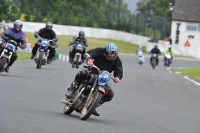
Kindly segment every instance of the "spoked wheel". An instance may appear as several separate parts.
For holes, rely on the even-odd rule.
[[[5,65],[7,61],[7,58],[3,58],[1,59],[0,60],[0,72],[3,70]]]
[[[153,70],[155,68],[156,64],[156,59],[154,57],[152,60],[152,64]]]
[[[37,69],[40,69],[41,67],[44,54],[44,52],[40,52],[39,55],[37,62]]]
[[[75,109],[70,107],[66,105],[65,105],[63,110],[64,114],[70,115],[74,110]]]
[[[85,120],[89,118],[91,114],[92,114],[99,103],[101,99],[102,95],[102,92],[96,91],[92,94],[92,95],[90,99],[89,98],[89,102],[85,104],[81,111],[80,118],[81,120]]]

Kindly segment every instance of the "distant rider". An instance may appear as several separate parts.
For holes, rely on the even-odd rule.
[[[157,54],[157,59],[156,57],[157,66],[159,63],[158,55],[161,55],[161,51],[158,49],[158,45],[156,43],[153,49],[152,47],[152,51],[151,49],[150,54]],[[151,64],[152,59],[153,59],[151,55],[150,62]]]
[[[52,30],[53,26],[52,22],[47,22],[45,28],[43,28],[38,31],[38,35],[42,38],[51,40],[57,37],[56,36],[56,35],[54,31]],[[50,51],[49,54],[47,63],[50,64],[50,63],[54,57],[55,55],[55,48],[50,47],[54,44],[51,42],[50,41],[50,46],[48,47]],[[32,54],[31,59],[33,59],[36,54],[37,51],[39,46],[38,43],[38,41],[33,48],[32,50]],[[37,38],[36,34],[35,37]]]
[[[70,59],[68,59],[72,62],[75,55],[75,45],[78,43],[82,43],[84,47],[83,50],[81,58],[82,56],[82,60],[84,60],[84,56],[82,55],[84,55],[86,50],[85,47],[88,47],[88,43],[86,38],[85,37],[85,33],[82,31],[80,31],[77,38],[75,35],[74,37],[76,37],[72,42],[71,40],[71,44],[70,42],[69,46],[74,46],[72,50],[70,51],[69,55]]]
[[[169,47],[164,53],[164,61],[166,57],[165,56],[166,53],[170,53],[171,55],[171,64],[174,56],[174,51],[173,51],[171,46],[169,46]]]
[[[25,49],[27,44],[26,45],[25,39],[25,35],[23,31],[22,32],[23,22],[20,20],[15,20],[13,24],[14,24],[14,27],[13,28],[9,28],[5,31],[7,32],[2,33],[1,35],[3,39],[2,43],[0,45],[0,51],[1,53],[3,49],[2,48],[2,44],[10,39],[15,41],[20,45],[18,46],[22,49]],[[5,70],[7,72],[9,72],[9,67],[12,66],[12,65],[18,57],[17,52],[14,52],[12,55],[11,59]]]

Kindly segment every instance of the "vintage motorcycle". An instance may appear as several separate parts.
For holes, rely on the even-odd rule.
[[[19,46],[19,45],[16,41],[9,39],[3,43],[2,46],[1,50],[0,51],[0,72],[4,72],[6,68],[10,61],[11,57],[13,54],[14,53],[17,51],[17,46]]]
[[[166,53],[164,59],[164,66],[165,66],[169,67],[171,63],[171,54],[170,53]]]
[[[151,57],[152,57],[151,64],[153,69],[155,69],[155,68],[157,65],[157,61],[156,61],[158,58],[158,54],[152,54]]]
[[[95,109],[98,105],[102,97],[102,93],[103,95],[105,92],[104,87],[108,82],[110,79],[111,78],[117,83],[114,79],[114,77],[108,71],[102,70],[95,66],[89,67],[91,66],[83,66],[86,68],[91,72],[91,77],[88,79],[84,80],[77,90],[74,93],[71,99],[62,99],[61,102],[65,105],[63,110],[64,114],[70,115],[74,110],[80,113],[80,118],[81,120],[85,120],[89,118],[94,111]],[[75,100],[70,100],[73,99]]]
[[[75,53],[74,57],[71,62],[72,66],[72,68],[76,68],[74,67],[79,68],[79,65],[81,65],[83,61],[82,60],[82,53],[84,48],[85,48],[83,44],[79,43],[75,43],[77,44],[70,46],[74,48],[75,48]]]
[[[137,61],[141,66],[144,62],[144,55],[143,50],[142,52],[141,50],[137,52]]]
[[[36,31],[35,34],[39,40],[38,44],[39,46],[37,57],[34,59],[37,65],[36,68],[39,69],[41,68],[41,65],[45,65],[47,63],[48,55],[49,57],[49,52],[50,52],[48,48],[50,44],[51,41],[54,45],[51,47],[55,47],[56,43],[54,42],[59,38],[57,37],[51,40],[45,39],[40,37],[38,33]]]

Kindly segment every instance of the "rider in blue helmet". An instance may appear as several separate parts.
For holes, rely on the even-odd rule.
[[[84,56],[86,59],[86,63],[90,66],[94,65],[98,67],[101,70],[105,70],[111,73],[113,71],[114,71],[115,82],[120,82],[123,76],[123,69],[121,60],[118,55],[118,50],[117,46],[113,43],[110,43],[106,45],[105,48],[98,48],[92,49],[86,52]],[[73,94],[79,87],[83,80],[90,77],[90,73],[87,68],[86,70],[82,70],[76,74],[75,79],[72,83],[70,87],[67,92],[66,97],[67,100],[71,99],[71,98]],[[104,90],[105,88],[105,93],[101,100],[99,104],[99,106],[103,104],[105,102],[111,101],[114,95],[114,93],[111,87],[107,84],[106,83]],[[99,112],[98,114],[96,110],[93,113],[94,115],[99,116]]]
[[[110,43],[106,45],[105,48],[105,52],[103,53],[105,57],[108,61],[113,61],[117,58],[118,54],[118,50],[116,45],[112,43]]]

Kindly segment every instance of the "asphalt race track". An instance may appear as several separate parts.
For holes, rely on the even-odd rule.
[[[123,63],[124,71],[124,77],[119,86],[110,81],[115,92],[115,96],[111,102],[105,104],[97,109],[101,116],[100,117],[92,116],[86,121],[79,120],[79,114],[75,112],[68,116],[63,114],[63,109],[64,105],[59,100],[63,98],[67,88],[74,79],[76,73],[83,68],[81,65],[79,69],[72,69],[70,64],[67,62],[55,61],[50,65],[43,66],[40,70],[36,69],[36,65],[33,60],[21,61],[16,62],[10,69],[10,73],[0,73],[0,133],[200,133],[200,87],[182,76],[177,74],[169,73],[163,65],[162,58],[160,61],[159,66],[154,69],[153,70],[149,64],[149,58],[146,58],[146,62],[141,67],[138,63],[137,65],[135,56],[127,55],[120,55]],[[200,65],[200,61],[184,59],[174,59],[172,67],[185,67],[198,66]],[[65,53],[65,51],[60,51],[60,53]]]

